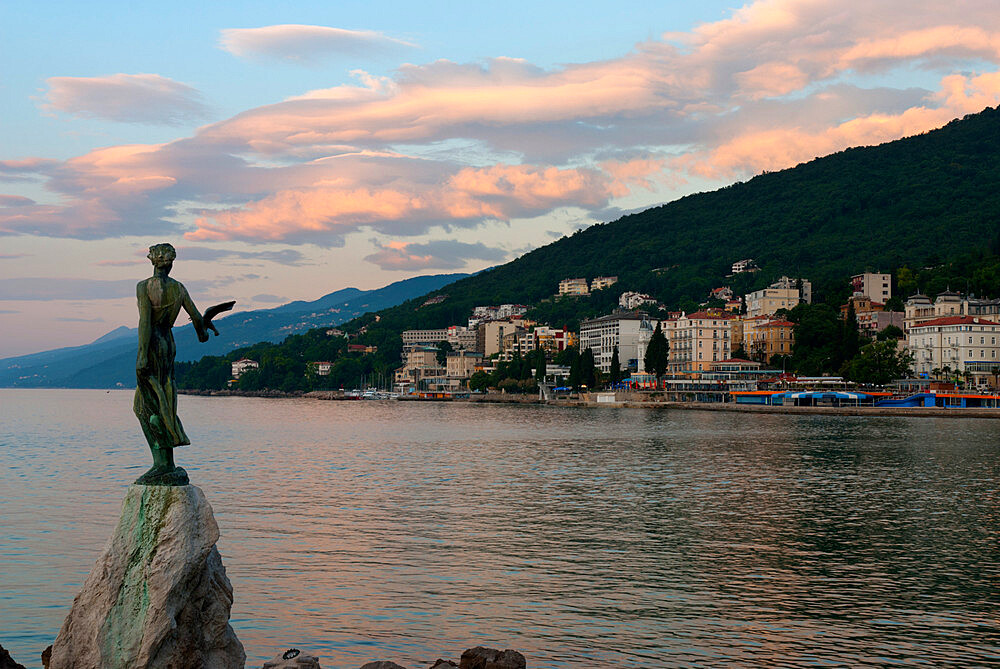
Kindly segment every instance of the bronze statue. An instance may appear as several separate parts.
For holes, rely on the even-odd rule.
[[[174,464],[173,448],[191,444],[177,415],[177,391],[174,378],[175,343],[172,334],[173,325],[182,306],[190,317],[201,342],[208,341],[208,330],[219,334],[212,322],[214,315],[232,308],[233,301],[210,307],[203,316],[195,306],[183,284],[169,277],[176,252],[171,244],[157,244],[150,247],[148,256],[154,268],[153,276],[138,283],[136,291],[139,312],[138,347],[136,366],[137,386],[134,399],[134,409],[152,453],[153,466],[134,483],[146,485],[187,485],[189,481],[186,471]]]

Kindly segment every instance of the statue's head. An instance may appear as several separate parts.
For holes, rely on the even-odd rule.
[[[170,267],[176,257],[176,252],[173,246],[168,243],[161,243],[149,247],[149,252],[147,256],[154,267]]]

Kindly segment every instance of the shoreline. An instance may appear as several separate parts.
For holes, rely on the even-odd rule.
[[[597,401],[590,398],[541,400],[533,396],[525,396],[488,393],[467,398],[423,399],[410,398],[407,402],[442,402],[508,404],[528,404],[572,408],[645,409],[672,409],[690,411],[704,411],[767,414],[943,418],[977,418],[1000,419],[1000,409],[984,408],[892,407],[830,407],[751,405],[729,402],[721,403],[662,401],[629,398],[618,401]],[[355,398],[348,400],[338,395],[337,391],[285,392],[273,390],[261,391],[214,390],[178,390],[180,394],[197,396],[218,397],[299,398],[327,401],[362,401]]]

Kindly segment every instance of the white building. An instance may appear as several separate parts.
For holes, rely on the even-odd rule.
[[[629,310],[634,310],[645,304],[655,304],[656,300],[648,295],[631,291],[629,291],[622,294],[619,299],[619,306],[624,309]]]
[[[449,326],[448,328],[429,330],[408,330],[401,333],[404,350],[410,348],[421,346],[434,346],[443,341],[449,342],[454,350],[474,350],[476,343],[476,331],[463,326]]]
[[[647,343],[655,325],[644,312],[619,312],[606,316],[580,322],[580,350],[592,349],[596,366],[604,372],[610,372],[613,352],[615,345],[619,350],[619,360],[622,369],[640,370],[645,347],[640,356],[640,346],[643,342]]]
[[[328,361],[317,361],[310,363],[310,365],[318,376],[328,376],[332,369],[333,363]]]
[[[933,302],[926,295],[916,294],[908,298],[904,306],[904,329],[908,332],[915,325],[928,320],[950,316],[966,315],[984,317],[988,319],[1000,322],[1000,299],[978,298],[971,296],[966,296],[950,291],[946,291],[939,294]]]
[[[919,374],[928,374],[946,367],[960,374],[970,372],[974,385],[992,385],[994,381],[994,371],[1000,371],[1000,346],[997,341],[1000,336],[1000,324],[975,316],[948,316],[922,322],[911,327],[907,339],[907,347],[914,356],[914,371]]]
[[[874,302],[884,305],[892,296],[891,287],[891,274],[885,273],[862,273],[851,277],[851,282],[854,294],[861,294],[866,296]]]
[[[731,269],[732,274],[738,274],[748,272],[753,272],[758,270],[753,259],[743,259],[732,264]]]
[[[249,358],[243,358],[232,363],[231,367],[232,379],[239,379],[242,374],[249,370],[254,370],[259,368],[259,363]]]
[[[580,296],[589,294],[587,281],[586,278],[569,278],[560,280],[558,292],[559,295],[576,295]]]

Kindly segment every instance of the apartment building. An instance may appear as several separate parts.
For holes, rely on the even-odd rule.
[[[476,342],[474,350],[484,354],[486,358],[503,351],[504,336],[520,329],[525,330],[532,323],[522,318],[508,318],[510,319],[483,322],[478,325],[476,331]]]
[[[731,355],[733,313],[712,310],[683,314],[678,318],[669,322],[669,326],[664,328],[670,346],[668,372],[673,373],[700,371],[710,371],[712,363],[729,359]]]
[[[610,372],[614,348],[618,346],[620,366],[624,369],[642,372],[645,349],[655,325],[643,311],[616,312],[609,315],[581,322],[579,341],[581,351],[590,348],[594,354],[596,366],[603,372]]]
[[[768,287],[745,295],[747,309],[745,314],[750,317],[765,315],[772,315],[780,309],[792,309],[801,302],[811,303],[811,284],[808,280],[800,279],[794,279],[784,276]]]
[[[587,278],[568,278],[560,281],[558,291],[558,295],[576,295],[580,296],[589,294]]]
[[[854,293],[863,295],[875,302],[884,304],[892,297],[891,284],[891,274],[885,273],[862,273],[851,277],[851,282]]]
[[[595,277],[592,281],[590,287],[591,292],[604,289],[618,282],[618,276],[611,276],[609,277]]]

